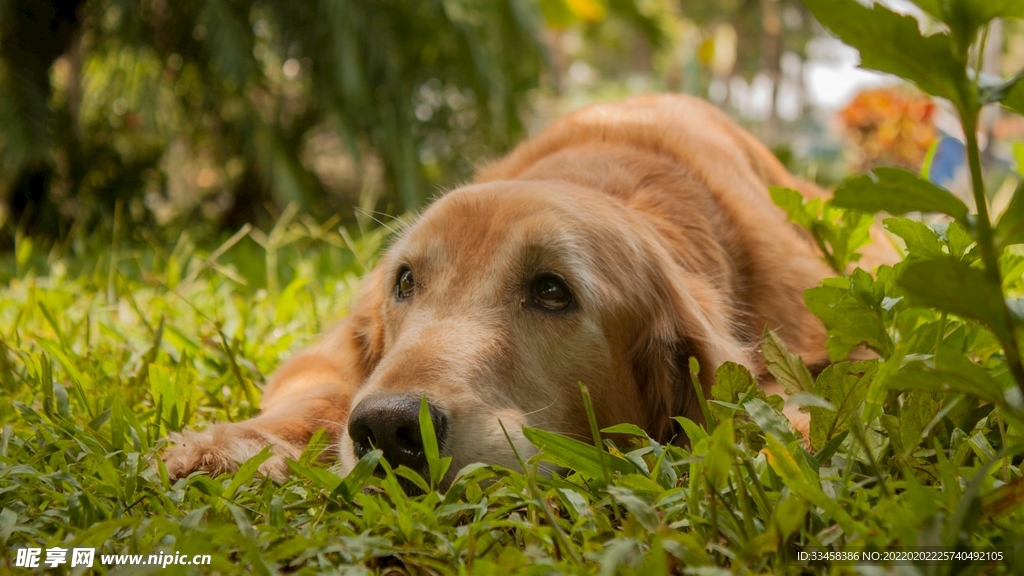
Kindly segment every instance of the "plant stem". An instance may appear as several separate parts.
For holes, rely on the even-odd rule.
[[[978,241],[985,270],[990,282],[1002,293],[1002,279],[998,264],[998,255],[995,248],[981,169],[980,154],[977,138],[978,111],[969,112],[961,108],[960,113],[965,135],[967,154],[973,189],[973,193],[978,213],[976,227],[978,234]],[[1009,368],[1020,390],[1024,394],[1024,368],[1011,314],[1004,301],[1001,307],[1006,328],[1005,335],[996,334],[1002,344]]]

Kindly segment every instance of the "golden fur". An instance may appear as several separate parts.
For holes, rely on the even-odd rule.
[[[687,367],[691,355],[700,361],[702,386],[707,389],[717,366],[729,359],[764,373],[757,346],[767,325],[811,365],[826,363],[823,326],[804,306],[802,292],[831,273],[809,240],[769,199],[768,185],[788,186],[814,197],[823,191],[790,175],[768,150],[707,102],[684,96],[647,96],[585,108],[560,120],[498,162],[484,168],[473,183],[439,198],[400,236],[366,280],[350,315],[316,344],[283,365],[270,380],[259,417],[179,437],[164,459],[172,477],[198,470],[223,473],[271,443],[277,455],[263,465],[263,472],[280,477],[317,428],[326,428],[346,469],[357,461],[345,424],[351,408],[371,394],[392,393],[426,397],[449,416],[450,428],[442,450],[453,457],[453,472],[474,461],[515,464],[500,421],[523,456],[534,452],[520,430],[525,424],[588,439],[589,429],[577,382],[588,385],[600,426],[632,421],[663,442],[674,436],[671,415],[702,419]],[[574,308],[562,314],[546,314],[527,306],[524,285],[541,273],[559,274],[573,291]],[[416,296],[407,302],[395,301],[394,287],[401,265],[416,271]]]

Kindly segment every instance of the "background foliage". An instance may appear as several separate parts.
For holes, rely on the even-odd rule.
[[[77,221],[87,226],[96,215],[112,218],[116,202],[123,202],[136,222],[145,223],[152,211],[161,223],[200,212],[231,228],[262,214],[262,204],[271,199],[281,210],[289,203],[326,215],[360,198],[370,209],[385,187],[393,210],[401,211],[422,204],[435,186],[468,178],[473,161],[504,150],[522,134],[521,110],[528,91],[538,86],[548,53],[542,39],[543,14],[565,26],[577,21],[620,21],[656,47],[665,41],[657,20],[630,3],[437,0],[416,3],[327,1],[293,2],[124,0],[2,1],[0,9],[0,167],[12,222],[52,235]]]
[[[229,232],[250,221],[271,224],[290,202],[324,220],[338,213],[349,223],[353,205],[397,214],[420,205],[439,190],[468,179],[474,165],[506,151],[525,132],[586,101],[664,89],[708,95],[750,117],[768,142],[784,143],[794,126],[806,126],[809,102],[799,66],[821,29],[797,0],[731,0],[723,2],[660,0],[431,0],[417,3],[335,1],[169,0],[1,0],[0,9],[0,125],[0,246],[10,249],[15,230],[63,238],[72,230],[111,229],[118,203],[125,221],[144,226],[158,225],[173,239],[183,225]],[[749,101],[763,88],[768,100],[755,111]],[[775,99],[792,109],[780,117]]]

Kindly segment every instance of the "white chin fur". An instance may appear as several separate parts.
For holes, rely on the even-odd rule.
[[[338,446],[338,459],[340,466],[340,471],[342,475],[347,475],[355,466],[359,461],[355,456],[353,443],[346,431],[342,436]]]

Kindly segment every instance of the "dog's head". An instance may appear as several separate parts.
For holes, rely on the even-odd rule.
[[[368,376],[353,400],[353,410],[340,447],[342,464],[348,469],[373,446],[383,449],[391,464],[425,468],[417,417],[421,397],[427,397],[443,454],[453,456],[452,472],[476,461],[515,466],[514,454],[503,428],[524,458],[535,452],[520,430],[524,426],[539,427],[587,441],[591,436],[578,382],[588,386],[599,426],[634,422],[663,442],[674,436],[671,415],[686,415],[699,420],[701,412],[689,377],[688,358],[696,357],[707,375],[725,359],[743,357],[722,307],[727,306],[705,279],[678,266],[650,223],[612,197],[557,181],[514,181],[474,185],[451,192],[432,205],[389,249],[368,281],[350,319]]]

